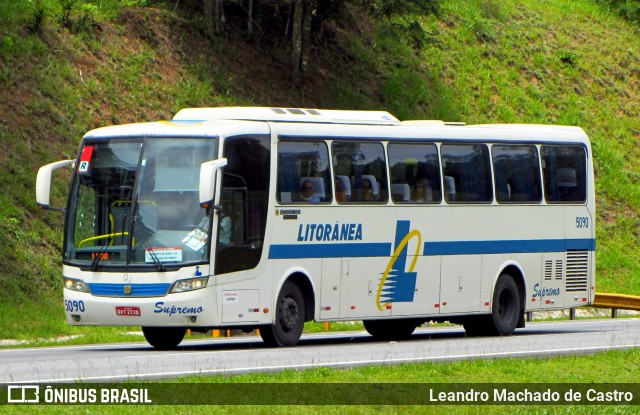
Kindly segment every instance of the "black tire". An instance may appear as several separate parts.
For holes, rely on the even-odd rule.
[[[511,276],[507,274],[503,274],[499,277],[494,289],[492,313],[488,315],[469,317],[463,321],[463,326],[468,337],[485,336],[507,336],[512,334],[517,326],[520,319],[521,309],[521,300],[517,285]]]
[[[399,340],[409,338],[415,330],[417,324],[411,320],[363,320],[363,324],[367,332],[375,338],[379,340]]]
[[[168,350],[175,349],[181,342],[183,340],[186,333],[186,328],[162,327],[141,327],[146,340],[150,345],[159,350]]]
[[[305,308],[303,296],[299,288],[295,283],[288,281],[283,286],[278,296],[275,313],[275,323],[272,325],[260,327],[260,335],[267,346],[293,346],[298,343],[303,330],[305,319]]]
[[[492,328],[495,334],[504,336],[512,334],[517,326],[520,318],[521,308],[521,300],[517,285],[512,277],[507,274],[502,274],[498,279],[495,288],[493,297],[492,318]]]

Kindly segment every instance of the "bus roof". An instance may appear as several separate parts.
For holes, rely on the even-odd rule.
[[[345,124],[395,125],[401,123],[398,119],[386,111],[362,111],[340,110],[312,109],[290,108],[260,107],[221,107],[217,108],[188,108],[180,110],[173,118],[173,120],[243,120],[277,122],[327,123]]]
[[[400,121],[386,111],[354,111],[256,107],[222,107],[220,108],[189,108],[179,111],[172,120],[110,126],[100,128],[87,132],[84,137],[93,139],[137,136],[176,137],[207,136],[226,136],[242,134],[269,134],[274,128],[281,137],[314,137],[321,136],[349,139],[366,139],[415,140],[427,139],[436,140],[503,141],[560,142],[588,142],[588,138],[582,128],[573,126],[530,124],[487,124],[469,125],[459,122],[445,122],[438,120],[414,120]],[[270,128],[269,122],[278,123]]]

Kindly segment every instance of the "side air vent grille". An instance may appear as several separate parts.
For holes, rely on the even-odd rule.
[[[555,279],[558,280],[562,280],[563,276],[563,261],[561,260],[556,260],[555,263]]]
[[[563,261],[557,259],[555,260],[545,260],[544,265],[544,278],[546,281],[550,281],[554,279],[557,280],[563,280]]]
[[[547,282],[548,281],[552,280],[553,270],[553,260],[545,260],[544,267],[544,278]]]
[[[588,250],[568,250],[566,256],[567,260],[566,271],[566,292],[587,291],[588,287],[589,254]]]

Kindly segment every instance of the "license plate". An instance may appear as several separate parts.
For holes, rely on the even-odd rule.
[[[141,316],[141,311],[139,307],[121,306],[116,306],[116,315],[121,316]]]

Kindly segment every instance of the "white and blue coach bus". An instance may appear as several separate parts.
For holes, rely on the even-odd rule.
[[[157,348],[176,348],[188,330],[200,331],[218,328],[258,329],[266,344],[289,346],[298,343],[305,321],[362,320],[367,331],[375,337],[389,339],[410,336],[416,327],[428,321],[448,321],[463,325],[468,335],[508,335],[524,325],[525,312],[571,308],[591,304],[595,294],[595,199],[592,151],[587,135],[578,127],[535,125],[467,125],[437,121],[399,121],[387,112],[225,107],[182,110],[170,121],[104,127],[88,132],[82,140],[77,158],[42,166],[37,179],[38,206],[48,209],[52,171],[70,165],[74,171],[65,213],[63,272],[64,304],[69,325],[140,325],[148,342]]]

